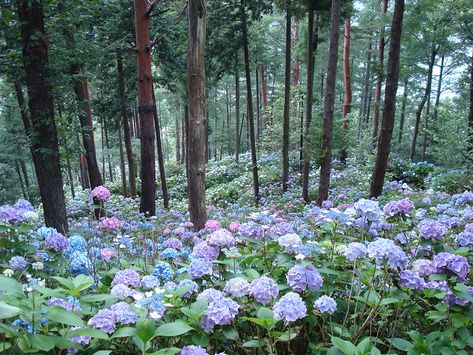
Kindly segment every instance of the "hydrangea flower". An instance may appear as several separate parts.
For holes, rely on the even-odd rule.
[[[133,290],[131,289],[127,286],[123,284],[118,284],[114,286],[113,286],[111,290],[110,289],[110,294],[117,297],[121,300],[123,300],[127,298],[127,297],[131,297],[133,294]]]
[[[402,270],[406,268],[408,261],[407,256],[404,251],[391,240],[382,238],[379,238],[374,241],[370,242],[367,247],[368,256],[375,259],[377,265],[381,265],[386,261],[390,267],[394,269],[398,269]]]
[[[45,239],[45,244],[46,248],[55,250],[57,252],[61,252],[68,248],[69,244],[68,239],[58,232],[48,235]]]
[[[115,274],[111,284],[111,286],[115,286],[119,284],[124,284],[122,285],[136,287],[140,285],[141,280],[140,276],[135,270],[131,269],[125,269],[119,271]]]
[[[80,310],[81,308],[80,303],[75,299],[71,299],[71,301],[54,297],[51,297],[48,301],[48,306],[52,306],[52,305],[56,306],[61,307],[70,312],[74,310]]]
[[[311,265],[295,265],[290,269],[286,275],[286,278],[289,286],[296,292],[302,292],[307,289],[315,292],[319,290],[323,283],[323,279],[317,270]]]
[[[224,292],[233,296],[234,297],[243,297],[247,295],[248,295],[250,285],[248,281],[242,278],[238,277],[237,278],[233,278],[227,281],[226,285],[224,289]]]
[[[21,256],[13,256],[9,261],[9,266],[12,270],[16,271],[20,271],[24,270],[27,266],[27,262],[25,258]]]
[[[458,246],[466,247],[473,246],[473,231],[469,231],[465,229],[465,230],[456,235],[455,241]]]
[[[90,196],[93,198],[95,198],[100,201],[104,201],[108,200],[111,196],[111,194],[109,190],[103,186],[96,186],[91,192]]]
[[[357,242],[352,242],[347,245],[347,249],[343,253],[346,258],[351,261],[354,261],[358,259],[364,258],[367,254],[367,249],[365,245],[361,243]]]
[[[160,257],[163,259],[174,259],[178,257],[179,256],[179,252],[176,249],[172,248],[166,248],[160,253]]]
[[[400,279],[399,286],[403,287],[404,286],[411,289],[416,290],[422,290],[425,286],[425,281],[420,275],[418,271],[414,270],[405,270],[400,273]]]
[[[315,300],[314,303],[314,308],[318,310],[319,312],[324,313],[333,314],[337,309],[337,304],[335,300],[328,296],[324,295]]]
[[[115,217],[106,217],[102,219],[99,224],[99,227],[109,231],[113,231],[119,229],[121,225],[121,223],[119,219]]]
[[[231,323],[238,313],[239,307],[238,303],[227,297],[221,297],[223,298],[216,299],[209,303],[207,308],[206,313],[201,319],[201,324],[205,331],[207,332],[214,328],[217,325],[227,325]]]
[[[428,240],[431,239],[439,239],[445,235],[448,231],[446,227],[438,221],[426,219],[426,220],[421,221],[419,225],[419,230],[420,234],[423,238]]]
[[[292,253],[297,253],[299,249],[302,244],[302,240],[301,239],[298,235],[294,233],[290,233],[282,236],[278,238],[278,244],[282,247],[283,247],[285,252]]]
[[[431,265],[435,273],[439,273],[443,272],[452,273],[458,276],[460,281],[465,281],[468,276],[470,269],[467,258],[466,257],[453,254],[446,252],[442,252],[434,256]]]
[[[207,220],[205,224],[205,228],[211,230],[216,230],[220,228],[221,228],[220,222],[219,221],[210,219],[211,220]]]
[[[215,288],[210,288],[203,290],[197,297],[198,301],[202,299],[205,300],[209,303],[219,299],[225,297],[222,291],[214,289]]]
[[[226,229],[218,229],[210,234],[207,238],[207,243],[212,246],[219,247],[227,247],[234,246],[235,244],[235,239],[231,233]]]
[[[173,248],[177,250],[182,248],[183,246],[182,242],[178,239],[176,238],[168,238],[164,243],[165,247],[169,248]]]
[[[108,261],[114,257],[115,255],[115,253],[109,249],[107,248],[105,248],[100,250],[100,255],[103,260]]]
[[[213,246],[209,245],[206,241],[202,241],[197,244],[193,247],[192,255],[197,258],[201,258],[209,260],[215,260],[219,257],[220,250],[217,246]]]
[[[427,259],[416,259],[412,264],[412,268],[418,272],[421,277],[425,277],[430,275],[431,274],[435,271],[431,264],[431,261]]]
[[[381,219],[381,210],[377,201],[361,199],[354,203],[354,208],[358,216],[362,217],[368,221],[373,222],[377,221]]]
[[[388,202],[383,209],[384,212],[386,216],[391,217],[392,217],[398,214],[407,214],[411,213],[414,208],[414,204],[410,199],[406,198],[403,199],[395,201],[392,201]]]
[[[197,279],[202,277],[206,275],[211,275],[212,273],[212,262],[206,259],[202,259],[198,258],[191,261],[188,271],[189,276],[193,279]]]
[[[231,222],[228,228],[232,231],[234,232],[238,232],[240,228],[240,223],[238,221],[234,221],[232,222]]]
[[[159,261],[155,266],[152,273],[153,276],[157,277],[162,280],[171,280],[174,276],[174,272],[171,267],[169,263],[163,261]]]
[[[189,279],[183,279],[185,280],[181,280],[178,284],[177,287],[183,287],[190,286],[190,289],[183,294],[182,295],[183,298],[188,298],[198,291],[199,288],[197,284],[193,281]]]
[[[152,275],[145,275],[141,280],[141,284],[140,282],[141,287],[147,290],[153,289],[154,288],[160,285],[159,279],[156,277]]]
[[[260,240],[262,239],[264,234],[263,227],[259,224],[253,222],[250,222],[240,225],[239,231],[242,237],[251,238],[257,239]]]
[[[277,283],[273,279],[263,276],[252,281],[250,284],[249,294],[262,304],[265,305],[269,304],[271,298],[276,298],[279,293],[279,289]]]
[[[271,227],[269,232],[272,234],[274,234],[280,236],[287,234],[293,233],[294,231],[292,225],[286,222],[281,222]]]
[[[113,333],[116,328],[116,318],[115,314],[112,310],[106,309],[102,309],[95,315],[89,320],[89,324],[93,327],[101,330],[109,334]]]
[[[85,252],[76,251],[75,250],[69,258],[70,262],[70,268],[72,275],[76,275],[83,274],[87,275],[91,274],[93,267],[91,260]]]
[[[151,296],[141,299],[136,302],[138,305],[143,306],[148,310],[148,316],[156,320],[160,320],[163,316],[165,312],[165,308],[162,302],[163,295],[159,294],[155,294]]]
[[[293,292],[289,292],[282,297],[279,301],[277,301],[273,307],[273,313],[275,319],[282,319],[288,322],[293,322],[299,319],[304,318],[307,314],[307,308],[303,300],[298,294]]]
[[[180,353],[180,355],[209,355],[209,353],[203,348],[199,346],[193,345],[189,345],[184,347],[183,347]]]
[[[133,324],[137,321],[138,317],[131,309],[131,308],[128,303],[124,302],[119,302],[111,306],[111,309],[115,315],[115,319],[117,323],[124,324]]]

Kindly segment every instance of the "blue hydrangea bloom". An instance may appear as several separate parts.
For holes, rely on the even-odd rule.
[[[188,271],[189,276],[193,279],[197,279],[202,277],[206,275],[211,275],[212,273],[212,262],[206,259],[202,259],[198,258],[191,261]]]
[[[125,269],[119,271],[115,274],[111,284],[111,286],[115,286],[119,284],[122,284],[128,286],[136,287],[140,285],[141,278],[140,276],[135,270],[131,269]]]
[[[279,289],[277,283],[272,279],[265,276],[253,280],[250,284],[249,294],[253,297],[259,302],[265,305],[269,304],[271,298],[276,298],[279,293]]]
[[[115,321],[121,324],[131,324],[135,323],[138,318],[138,317],[132,310],[128,303],[124,302],[119,302],[111,306],[111,310],[115,313]]]
[[[205,331],[207,332],[214,328],[217,325],[227,325],[231,323],[238,313],[239,307],[238,303],[227,297],[223,297],[210,302],[207,308],[206,313],[201,319],[201,324]]]
[[[416,290],[422,290],[425,286],[425,281],[420,275],[418,271],[414,270],[405,270],[400,273],[400,280],[399,284],[402,288],[404,286],[411,289]]]
[[[344,255],[348,260],[353,261],[363,258],[367,255],[367,249],[365,245],[361,243],[357,242],[352,242],[347,245],[347,249],[345,250]]]
[[[328,296],[324,295],[320,297],[314,302],[314,308],[318,310],[319,312],[324,313],[333,314],[337,309],[337,305],[335,300]]]
[[[172,280],[174,276],[174,272],[169,263],[163,261],[159,261],[155,266],[152,272],[153,276],[157,277],[162,280]]]
[[[390,268],[402,270],[406,268],[408,261],[407,256],[404,251],[391,240],[382,238],[379,238],[374,241],[370,242],[367,247],[368,256],[375,259],[377,265],[382,265],[385,261]]]
[[[190,286],[190,289],[183,294],[182,297],[187,298],[188,298],[195,293],[198,292],[199,287],[198,286],[195,282],[189,279],[184,279],[179,282],[177,286],[178,288],[183,287]]]
[[[315,291],[319,290],[323,283],[323,279],[317,270],[311,265],[295,265],[290,269],[286,275],[286,278],[289,286],[296,292],[302,292],[307,289],[315,292]]]
[[[106,309],[102,309],[95,315],[89,320],[89,324],[93,327],[101,330],[109,334],[114,332],[116,328],[116,318],[115,314],[112,310]]]
[[[233,278],[228,281],[227,282],[225,287],[224,290],[226,293],[231,295],[235,297],[242,297],[248,295],[250,285],[248,281],[242,278],[238,277],[237,278]]]
[[[21,256],[13,256],[9,261],[9,266],[12,270],[16,271],[20,271],[24,270],[27,266],[27,262],[25,258]]]
[[[298,294],[293,292],[289,292],[282,297],[279,301],[277,301],[273,307],[273,313],[275,319],[282,319],[288,322],[293,322],[299,319],[304,318],[307,314],[307,308],[303,300]]]

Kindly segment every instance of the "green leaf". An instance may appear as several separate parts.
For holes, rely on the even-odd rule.
[[[84,326],[85,324],[83,320],[80,317],[73,313],[68,311],[61,307],[56,306],[52,306],[46,313],[46,318],[59,323],[74,326]]]
[[[264,342],[260,340],[251,340],[242,344],[243,347],[258,348],[264,345]]]
[[[119,298],[115,296],[108,294],[96,294],[94,295],[89,295],[81,297],[81,302],[88,303],[93,303],[107,301],[116,300]]]
[[[72,337],[81,336],[88,336],[92,338],[107,340],[109,340],[109,336],[104,332],[97,329],[91,328],[89,328],[85,327],[87,328],[82,328],[71,330],[68,334],[68,336]]]
[[[331,339],[332,344],[346,355],[355,355],[357,351],[356,347],[351,342],[341,339],[342,338],[332,336]]]
[[[294,330],[292,331],[287,331],[283,333],[277,337],[278,341],[285,342],[289,341],[295,338],[298,334],[299,333]]]
[[[177,322],[167,323],[169,324],[164,324],[158,327],[155,334],[156,336],[171,337],[178,336],[186,333],[194,329],[191,327],[186,323],[182,321],[175,321]]]
[[[157,355],[172,355],[177,354],[181,352],[181,349],[179,348],[173,347],[171,348],[167,348],[161,349],[153,354]]]
[[[393,304],[401,302],[401,300],[397,298],[383,298],[380,303],[380,305],[384,305]]]
[[[48,352],[56,346],[55,337],[43,335],[35,334],[27,334],[28,339],[33,347],[40,350]]]
[[[370,339],[371,338],[367,337],[364,339],[356,345],[357,350],[362,353],[367,353],[370,347]]]
[[[173,296],[179,297],[183,295],[187,292],[192,288],[192,285],[186,285],[184,286],[179,287],[173,292]]]
[[[119,328],[111,337],[112,339],[117,338],[129,337],[137,335],[137,332],[135,328],[131,327],[126,327],[122,328]]]
[[[95,351],[94,355],[109,355],[113,352],[109,350],[101,350],[96,352]]]
[[[393,338],[391,341],[392,346],[393,346],[398,349],[403,351],[407,351],[409,349],[413,347],[413,344],[410,342],[404,339],[400,338]]]
[[[247,269],[246,268],[245,273],[248,277],[250,281],[259,277],[260,276],[258,272],[256,270],[252,269]]]
[[[148,341],[154,337],[154,334],[156,330],[156,324],[153,320],[146,318],[139,318],[136,324],[136,334],[143,343],[147,343]]]
[[[233,340],[237,340],[239,337],[239,335],[237,331],[232,327],[224,327],[222,331],[226,339]]]
[[[257,313],[257,317],[261,319],[273,319],[273,313],[271,309],[265,307],[261,307],[258,311]]]
[[[73,290],[74,288],[74,284],[72,280],[57,276],[51,278],[56,279],[58,282],[69,290]]]
[[[11,278],[3,277],[5,276],[0,276],[0,291],[2,291],[8,294],[11,293],[24,295],[23,289],[21,284],[15,280]]]
[[[88,288],[94,284],[94,280],[93,277],[81,274],[81,275],[76,276],[73,280],[74,290],[75,292],[79,292],[83,290]]]
[[[20,313],[21,309],[17,307],[12,306],[4,302],[0,301],[0,319],[5,319],[17,316]]]

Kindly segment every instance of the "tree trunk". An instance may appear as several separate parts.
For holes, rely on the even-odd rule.
[[[84,154],[80,154],[79,159],[81,160],[80,161],[81,182],[83,190],[88,189],[90,189],[89,173],[88,170],[87,160]]]
[[[26,188],[24,184],[23,178],[22,175],[19,164],[18,160],[15,164],[15,167],[19,180],[23,196],[23,198],[27,200],[29,199]]]
[[[163,196],[163,203],[164,209],[169,209],[169,198],[166,180],[164,162],[161,134],[160,124],[158,114],[156,103],[155,94],[153,88],[152,93],[154,108],[154,112],[153,110],[154,118],[154,122],[156,138],[156,142],[158,158],[158,163],[161,185],[161,189]]]
[[[206,104],[205,48],[206,34],[206,23],[207,13],[205,0],[188,0],[188,7],[189,24],[188,35],[187,72],[188,93],[189,97],[188,102],[188,145],[187,149],[188,161],[187,172],[188,170],[188,194],[190,218],[196,231],[203,229],[207,218],[205,195],[205,163],[206,159],[205,154],[205,146],[207,125]]]
[[[434,43],[431,53],[429,61],[429,66],[427,80],[426,88],[423,96],[420,102],[416,111],[416,117],[414,129],[413,137],[410,149],[409,160],[413,161],[415,156],[416,146],[419,128],[422,112],[427,100],[429,96],[430,98],[432,80],[433,68],[435,62],[435,58],[438,50],[438,48]]]
[[[439,104],[440,104],[440,99],[442,88],[442,83],[445,64],[445,55],[443,54],[441,58],[440,71],[438,81],[436,96],[432,118],[434,125],[437,120]],[[431,135],[429,142],[430,140],[430,144],[432,144],[433,140],[433,138]]]
[[[293,34],[293,42],[294,48],[298,48],[297,47],[299,40],[299,19],[297,15],[294,19]],[[299,84],[300,67],[300,63],[298,59],[295,59],[293,66],[293,85],[296,86]]]
[[[121,50],[117,49],[117,60],[118,82],[118,89],[120,104],[120,108],[124,130],[124,137],[126,154],[128,163],[130,192],[131,197],[136,196],[136,171],[131,139],[132,135],[130,125],[130,121],[128,113],[127,104],[127,95],[124,77],[123,68],[123,63]],[[122,177],[125,181],[126,184],[126,177]],[[118,122],[118,128],[120,125]]]
[[[256,98],[256,115],[257,135],[257,140],[259,141],[261,137],[262,132],[262,128],[260,114],[260,89],[258,67],[255,70]]]
[[[70,185],[72,198],[75,198],[75,192],[74,179],[73,177],[71,164],[69,154],[67,154],[66,157],[66,167],[68,176],[69,184]]]
[[[343,119],[342,125],[343,137],[343,144],[344,146],[341,152],[341,156],[340,157],[342,162],[345,163],[347,158],[347,149],[346,147],[348,134],[348,130],[347,115],[351,112],[352,96],[351,80],[350,69],[350,39],[351,35],[350,16],[345,19],[344,35],[343,52],[343,62],[344,84],[345,91],[344,92],[344,101],[342,113]]]
[[[319,185],[318,192],[317,203],[320,207],[322,202],[328,199],[332,153],[332,135],[333,117],[335,93],[336,75],[338,56],[339,30],[339,25],[341,17],[340,8],[340,0],[332,0],[331,10],[330,31],[329,47],[327,71],[326,84],[326,89],[324,101],[324,115],[323,122],[322,149],[324,156],[321,164]]]
[[[179,163],[180,163],[181,159],[180,142],[180,125],[179,120],[177,115],[175,118],[175,131],[176,141],[175,145],[176,155],[176,162]],[[180,114],[180,107],[179,105],[178,113]]]
[[[264,65],[261,65],[260,68],[261,81],[262,93],[263,108],[264,118],[264,125],[266,129],[269,126],[270,122],[270,115],[268,109],[268,102],[267,83]]]
[[[286,0],[286,40],[285,63],[285,79],[284,102],[283,125],[283,138],[282,161],[283,165],[282,184],[283,192],[286,192],[288,188],[289,172],[289,141],[290,107],[291,99],[290,101],[291,89],[291,21],[290,6],[291,2],[290,0]]]
[[[187,162],[187,145],[186,134],[187,130],[186,128],[188,117],[188,104],[187,102],[184,106],[184,115],[183,120],[181,123],[181,164],[184,164],[184,162]]]
[[[405,115],[407,102],[408,96],[408,78],[406,75],[406,78],[404,82],[404,90],[402,100],[400,118],[399,134],[398,139],[398,143],[399,147],[401,146],[403,133],[405,120]]]
[[[104,181],[106,181],[106,172],[105,153],[105,143],[104,124],[104,119],[105,118],[101,117],[100,122],[101,146],[101,150],[102,166],[102,176]]]
[[[302,195],[303,199],[307,204],[309,201],[309,190],[308,188],[309,184],[310,162],[307,144],[307,138],[309,134],[312,117],[313,98],[314,78],[314,56],[318,43],[318,25],[315,26],[315,32],[314,29],[314,10],[310,9],[308,16],[308,28],[307,59],[307,84],[306,105],[305,136],[303,147],[303,156],[304,160],[303,165],[303,172]]]
[[[472,51],[470,67],[470,100],[469,104],[468,123],[468,152],[470,155],[470,160],[473,160],[473,49]]]
[[[227,134],[225,135],[228,142],[227,147],[227,153],[230,157],[231,153],[231,137],[230,135],[231,117],[230,101],[229,94],[229,90],[228,85],[227,83],[225,88],[226,100],[226,128]]]
[[[378,49],[377,79],[375,93],[375,97],[373,123],[373,140],[375,143],[378,136],[379,116],[379,110],[380,106],[382,85],[384,78],[384,60],[385,38],[385,28],[384,22],[380,30],[380,35]],[[388,6],[388,0],[383,0],[382,16],[384,17],[386,15]]]
[[[18,137],[16,137],[16,143],[18,159],[19,167],[21,168],[21,172],[23,177],[25,186],[27,190],[29,189],[30,185],[28,174],[25,161],[23,157],[21,145]]]
[[[258,169],[256,153],[256,147],[254,127],[254,119],[253,104],[251,80],[249,50],[247,20],[247,15],[245,9],[246,0],[241,0],[240,7],[242,26],[243,45],[244,51],[245,72],[246,76],[247,96],[248,117],[250,145],[252,162],[253,184],[254,190],[255,202],[258,206],[259,200],[259,190]]]
[[[122,182],[122,192],[125,197],[129,195],[127,188],[126,172],[124,154],[123,141],[121,125],[119,120],[117,120],[116,125],[117,123],[118,141],[119,146],[120,162],[120,167]]]
[[[104,124],[105,140],[107,151],[108,168],[109,172],[110,180],[112,182],[114,182],[114,179],[112,165],[112,161],[110,151],[110,147],[108,133],[106,122],[104,119]]]
[[[422,161],[426,161],[426,155],[428,136],[429,123],[430,113],[431,101],[430,94],[427,100],[427,106],[426,108],[425,119],[424,134],[422,148]]]
[[[139,119],[139,128],[141,143],[141,175],[141,189],[140,212],[147,213],[151,216],[155,215],[156,180],[155,169],[155,162],[154,139],[155,134],[154,123],[154,116],[155,106],[153,101],[152,88],[151,65],[150,31],[150,14],[148,10],[148,0],[134,0],[136,43],[137,69],[137,92]]]
[[[384,105],[383,110],[380,137],[378,143],[377,157],[371,180],[370,197],[378,197],[382,192],[386,170],[389,155],[391,147],[391,141],[395,118],[396,102],[396,95],[398,86],[400,54],[400,49],[402,26],[404,10],[404,0],[395,0],[394,10],[391,29],[390,43]]]
[[[60,163],[58,140],[54,116],[54,110],[48,59],[48,43],[44,27],[43,10],[40,0],[18,0],[18,12],[21,25],[22,42],[23,46],[22,52],[29,98],[28,104],[32,123],[32,137],[31,144],[34,163],[44,212],[45,224],[55,228],[61,232],[66,233],[68,229],[62,175]]]
[[[235,58],[235,109],[236,131],[236,148],[235,159],[237,164],[239,163],[240,145],[241,143],[240,138],[241,136],[239,131],[240,119],[240,80],[238,66],[238,55],[236,55]]]

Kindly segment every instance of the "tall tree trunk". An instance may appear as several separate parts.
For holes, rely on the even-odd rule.
[[[110,152],[110,148],[108,132],[106,121],[104,119],[104,124],[105,140],[107,151],[108,168],[109,172],[110,180],[112,182],[114,182],[114,179],[112,165],[112,161]]]
[[[297,47],[299,40],[299,18],[297,15],[294,19],[293,32],[293,42],[294,48],[298,48]],[[299,60],[295,58],[293,66],[293,85],[296,86],[299,84],[300,64]]]
[[[101,146],[101,150],[102,166],[102,176],[104,181],[106,181],[106,172],[105,153],[105,142],[104,123],[104,119],[105,118],[101,117],[100,122]]]
[[[373,123],[373,139],[375,143],[378,136],[379,116],[379,110],[380,106],[382,85],[384,78],[384,60],[385,38],[385,28],[384,22],[380,30],[380,35],[378,49],[377,79],[375,93],[375,97]],[[388,0],[383,0],[382,13],[383,19],[386,14],[388,6]]]
[[[89,174],[88,169],[87,160],[84,154],[80,154],[79,158],[80,160],[80,164],[81,182],[83,190],[88,189],[90,189],[90,185]]]
[[[429,66],[428,71],[427,82],[424,94],[420,102],[416,111],[416,117],[414,129],[413,137],[410,149],[409,159],[412,161],[414,160],[419,129],[420,122],[423,109],[427,101],[428,97],[430,97],[432,80],[433,71],[433,67],[435,62],[435,58],[438,50],[438,47],[434,44],[433,44],[431,53],[428,65]]]
[[[430,94],[427,100],[427,106],[426,108],[425,119],[424,134],[422,148],[422,161],[426,161],[426,154],[428,137],[429,123],[430,113],[431,101]]]
[[[187,130],[186,127],[188,119],[188,104],[187,101],[184,107],[184,115],[183,120],[181,123],[181,164],[184,164],[184,162],[187,162],[187,145],[186,134]]]
[[[318,43],[318,23],[315,27],[315,32],[314,29],[314,10],[310,9],[308,16],[308,28],[307,59],[307,85],[306,104],[305,137],[303,147],[303,172],[302,195],[303,199],[307,204],[309,201],[309,190],[308,188],[309,184],[310,162],[308,151],[308,146],[307,139],[309,134],[312,117],[313,98],[314,80],[314,56]]]
[[[343,62],[344,84],[345,91],[344,92],[344,101],[342,113],[343,119],[342,126],[344,146],[341,152],[341,156],[340,157],[342,162],[345,163],[347,158],[347,149],[346,147],[348,135],[348,131],[347,114],[351,112],[352,96],[351,80],[350,69],[350,39],[351,35],[350,16],[345,19],[344,33],[343,54]]]
[[[73,177],[71,164],[69,154],[67,154],[66,157],[66,166],[68,177],[70,187],[71,191],[72,198],[75,198],[75,192],[74,179]]]
[[[468,152],[470,155],[470,160],[473,160],[473,49],[472,52],[470,66],[470,100],[469,104],[468,123]]]
[[[328,199],[332,153],[332,135],[333,117],[335,93],[336,73],[338,57],[339,29],[339,25],[341,17],[340,8],[340,0],[332,0],[331,10],[330,31],[329,47],[327,71],[326,84],[326,91],[324,101],[324,116],[323,121],[322,150],[324,154],[320,170],[320,176],[317,200],[317,204],[321,206],[322,202]]]
[[[236,151],[235,156],[237,165],[239,162],[240,146],[241,142],[240,139],[241,135],[239,131],[240,117],[240,80],[238,66],[238,55],[236,55],[235,58],[235,109],[236,131]]]
[[[227,154],[231,156],[231,137],[230,135],[231,117],[230,101],[229,94],[229,88],[227,83],[225,88],[226,100],[226,126],[223,126],[226,128],[227,134],[225,135],[228,143],[227,144]]]
[[[395,0],[394,10],[391,29],[390,43],[384,104],[382,118],[380,137],[378,143],[377,157],[371,180],[370,197],[378,197],[382,192],[386,170],[389,155],[391,147],[391,141],[395,118],[396,102],[396,97],[398,84],[400,61],[400,48],[404,7],[404,0]]]
[[[408,76],[406,76],[404,83],[404,90],[402,100],[400,118],[399,132],[398,139],[398,143],[399,147],[401,146],[404,128],[406,107],[408,96]]]
[[[283,192],[286,192],[288,188],[289,172],[289,141],[290,107],[291,99],[290,101],[291,89],[291,21],[290,6],[291,2],[290,0],[286,0],[286,40],[285,63],[285,81],[284,102],[283,125],[283,138],[282,161],[283,165],[282,184]]]
[[[264,125],[266,129],[269,126],[270,122],[270,115],[268,109],[268,99],[267,86],[267,82],[265,73],[265,69],[264,65],[261,65],[260,68],[261,83],[262,91],[263,110],[264,114]]]
[[[131,139],[132,135],[130,125],[130,121],[128,113],[127,104],[127,95],[124,76],[123,69],[122,51],[119,48],[117,51],[117,60],[118,82],[118,89],[120,104],[120,108],[124,130],[124,137],[127,160],[128,164],[129,176],[130,194],[132,197],[136,196],[136,171]],[[126,177],[122,177],[126,181]],[[118,128],[120,125],[118,122]]]
[[[189,24],[188,35],[187,70],[188,95],[189,95],[188,105],[188,145],[187,149],[188,161],[188,194],[190,218],[196,231],[203,229],[207,220],[205,182],[205,145],[207,125],[206,102],[205,48],[206,32],[206,23],[207,13],[205,0],[188,0],[188,7]]]
[[[127,182],[126,175],[125,160],[124,156],[123,139],[122,131],[120,122],[121,121],[117,120],[116,125],[117,125],[118,139],[119,148],[120,160],[120,166],[122,185],[122,193],[125,197],[129,195],[128,191],[127,190]]]
[[[23,196],[24,199],[28,200],[29,198],[27,192],[27,190],[24,184],[23,178],[18,161],[16,161],[15,166],[16,170],[19,180]]]
[[[371,65],[372,43],[372,37],[370,33],[368,44],[368,48],[366,53],[367,59],[366,57],[365,68],[364,79],[362,97],[360,109],[360,114],[361,120],[363,120],[366,114],[367,109],[367,105],[370,88],[370,79],[371,73],[370,75]]]
[[[32,137],[31,144],[34,163],[44,212],[45,224],[64,233],[68,230],[62,175],[60,163],[58,140],[54,116],[54,109],[49,71],[48,52],[48,42],[44,27],[44,20],[42,4],[40,0],[18,0],[18,12],[21,25],[22,42],[23,46],[22,52],[29,98],[28,103],[32,125]]]
[[[17,149],[18,161],[24,181],[25,186],[27,190],[29,189],[30,185],[29,178],[26,166],[25,159],[24,161],[21,145],[18,137],[16,137],[16,147]]]
[[[176,142],[175,146],[176,154],[176,162],[179,163],[180,163],[181,159],[180,142],[180,125],[179,120],[177,115],[175,118],[175,130]],[[180,115],[180,106],[178,111],[179,113]]]
[[[156,142],[158,158],[158,163],[161,185],[161,189],[163,196],[163,203],[164,209],[169,209],[169,198],[166,180],[164,163],[164,159],[162,143],[161,134],[160,124],[158,114],[156,103],[155,94],[153,88],[152,93],[154,108],[153,112],[154,116],[154,122],[156,138]]]
[[[437,88],[435,101],[433,114],[432,117],[432,121],[435,123],[437,120],[439,104],[440,104],[440,99],[442,88],[443,75],[444,71],[445,63],[445,56],[446,55],[442,54],[440,66],[440,70],[438,79],[438,83]]]
[[[260,114],[260,88],[258,70],[258,65],[255,70],[255,77],[256,89],[255,87],[256,93],[256,115],[257,135],[257,140],[259,141],[261,137],[262,131],[261,119]]]
[[[150,13],[147,0],[134,0],[135,23],[136,43],[137,69],[137,92],[139,119],[139,128],[141,143],[141,189],[140,212],[148,213],[154,217],[155,213],[156,182],[155,165],[154,136],[155,136],[154,123],[154,113],[155,107],[152,94],[151,60],[150,35]]]
[[[241,0],[240,7],[242,26],[243,43],[245,68],[247,93],[248,121],[249,127],[249,133],[252,163],[253,182],[255,201],[257,205],[259,202],[259,190],[258,169],[256,153],[256,147],[254,127],[254,117],[253,104],[251,80],[251,75],[249,57],[249,50],[247,20],[247,15],[245,9],[245,4],[247,0]]]

